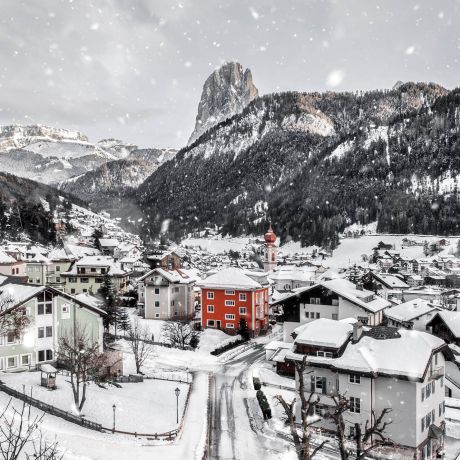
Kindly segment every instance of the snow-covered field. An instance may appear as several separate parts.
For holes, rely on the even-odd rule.
[[[159,433],[169,431],[176,428],[176,397],[174,391],[176,387],[180,387],[179,406],[179,415],[182,413],[189,385],[172,381],[146,380],[142,383],[130,383],[122,384],[122,389],[110,385],[105,389],[91,383],[87,390],[87,399],[82,412],[87,419],[101,424],[105,427],[111,428],[113,423],[113,404],[116,404],[116,428],[123,431],[129,431],[143,433]],[[58,374],[57,381],[58,389],[52,391],[40,386],[40,372],[22,372],[1,374],[1,379],[9,386],[17,390],[31,394],[35,398],[71,413],[75,413],[71,388],[68,378]]]
[[[244,250],[246,246],[256,239],[253,237],[237,237],[233,238],[225,237],[211,237],[209,238],[189,238],[182,241],[180,246],[187,247],[197,247],[207,251],[212,254],[222,254],[231,250],[234,251],[240,251]],[[263,236],[258,236],[259,240],[263,240]]]

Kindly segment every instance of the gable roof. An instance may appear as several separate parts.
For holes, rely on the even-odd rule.
[[[138,281],[143,281],[150,276],[156,273],[164,278],[171,283],[189,284],[196,281],[197,279],[195,275],[183,269],[169,270],[164,269],[160,267],[158,267],[151,270],[138,279]]]
[[[318,287],[321,286],[343,297],[363,309],[373,313],[377,312],[392,305],[390,302],[376,295],[371,291],[364,289],[358,289],[357,286],[348,280],[339,278],[326,281],[322,281],[312,286],[298,289],[293,293],[285,296],[272,304],[273,305],[278,304],[290,299],[300,298],[300,295]]]
[[[244,273],[240,268],[231,267],[222,270],[206,278],[197,284],[203,288],[211,288],[222,289],[226,288],[235,289],[246,289],[250,290],[263,288],[261,284],[255,281],[249,276]]]
[[[385,310],[385,316],[391,319],[402,322],[409,321],[416,319],[424,315],[438,310],[438,309],[430,305],[428,301],[419,298],[417,299],[411,300],[392,307]]]
[[[451,331],[455,338],[460,338],[460,312],[443,310],[442,311],[438,311],[434,318],[429,322],[428,321],[427,326],[430,326],[434,320],[438,317],[442,319],[446,326]]]
[[[371,272],[372,276],[378,281],[386,287],[391,289],[400,288],[402,289],[409,288],[409,285],[406,283],[400,278],[398,276],[382,274]]]

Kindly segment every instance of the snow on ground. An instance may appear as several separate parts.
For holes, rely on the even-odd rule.
[[[82,412],[87,419],[101,424],[105,427],[111,428],[113,423],[113,404],[116,404],[116,426],[118,430],[145,433],[166,432],[176,428],[176,397],[174,391],[176,387],[180,387],[179,406],[179,413],[182,413],[188,389],[188,385],[173,381],[153,380],[146,380],[141,383],[123,383],[121,389],[108,384],[105,389],[91,383],[87,390],[87,399]],[[52,391],[40,386],[40,372],[2,373],[1,378],[6,385],[20,391],[24,389],[27,394],[32,393],[32,397],[69,412],[75,413],[72,392],[68,377],[58,375],[57,380],[58,389]],[[157,414],[162,414],[161,418]]]
[[[261,380],[262,384],[285,387],[295,390],[295,379],[282,376],[276,373],[276,366],[269,362],[265,362],[258,363],[251,368],[253,377],[257,377]]]
[[[161,441],[150,441],[145,438],[137,438],[133,436],[107,433],[101,433],[84,428],[48,414],[45,415],[42,426],[46,438],[51,441],[57,441],[60,449],[64,452],[64,460],[124,460],[128,459],[137,460],[149,460],[153,458],[168,460],[202,458],[202,434],[206,425],[206,411],[208,387],[207,374],[201,373],[196,376],[185,418],[184,429],[178,439],[173,442]],[[0,407],[6,407],[11,397],[0,391]],[[166,418],[166,412],[153,412],[151,416],[159,418]],[[14,408],[19,408],[22,403],[13,399],[13,405],[9,409],[10,415]],[[31,416],[42,415],[43,412],[31,407]],[[131,417],[140,422],[139,413],[132,413]],[[175,412],[175,403],[168,410],[168,412]],[[146,403],[145,413],[149,408]],[[171,414],[173,419],[175,414]]]

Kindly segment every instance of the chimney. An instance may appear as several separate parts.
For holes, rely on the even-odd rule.
[[[363,286],[362,282],[358,282],[356,285],[356,289],[362,291],[363,291]]]
[[[363,330],[363,326],[361,322],[359,321],[357,321],[357,322],[353,324],[353,343],[355,343],[359,341],[362,335]]]

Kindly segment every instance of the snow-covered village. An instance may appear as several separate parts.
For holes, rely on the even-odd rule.
[[[460,460],[460,28],[460,2],[447,0],[370,1],[192,0],[26,0],[1,1],[0,70],[0,458],[6,460]]]

